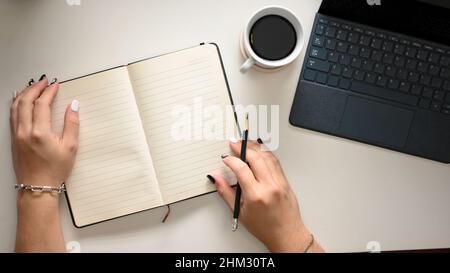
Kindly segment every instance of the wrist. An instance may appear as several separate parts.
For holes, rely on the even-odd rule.
[[[59,210],[59,194],[53,193],[43,193],[35,192],[27,190],[19,190],[17,197],[17,205],[19,212],[24,209],[28,210],[31,208],[36,209],[55,210]]]
[[[304,252],[308,247],[311,243],[312,239],[311,234],[307,228],[303,225],[301,225],[294,229],[289,232],[285,232],[279,239],[266,245],[270,252],[281,253],[279,252],[289,253]]]

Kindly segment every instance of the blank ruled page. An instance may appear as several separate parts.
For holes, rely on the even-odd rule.
[[[162,205],[162,199],[158,186],[142,125],[126,67],[122,67],[61,84],[53,109],[53,127],[55,131],[61,132],[63,127],[63,121],[65,109],[72,99],[80,100],[80,138],[79,147],[74,168],[66,184],[69,201],[76,225],[83,226],[151,208]]]
[[[212,45],[204,45],[143,61],[133,64],[128,67],[137,102],[163,198],[166,204],[214,191],[215,187],[206,178],[206,174],[220,174],[228,178],[230,182],[236,182],[232,174],[223,164],[220,155],[230,153],[225,134],[218,135],[214,138],[209,135],[205,135],[204,130],[208,121],[207,110],[225,113],[225,107],[231,105],[226,84],[217,49]],[[214,119],[209,121],[210,128],[214,127],[212,135],[220,131],[225,132],[225,115],[222,120]],[[185,125],[187,138],[181,138],[172,131],[180,124]]]

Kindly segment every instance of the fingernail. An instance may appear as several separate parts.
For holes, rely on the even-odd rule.
[[[34,84],[34,79],[32,79],[28,82],[28,86],[32,86],[30,85]]]
[[[14,91],[13,94],[13,99],[15,99],[17,97],[18,91]]]
[[[210,176],[212,175],[208,175],[206,176],[211,183],[215,184],[216,181],[215,181],[214,177]]]
[[[77,100],[73,100],[71,104],[71,108],[72,112],[78,112],[79,108],[79,101]]]
[[[51,85],[57,82],[57,78],[53,78],[50,84]]]
[[[220,156],[222,157],[220,158],[224,159],[228,157],[230,155],[226,154],[224,154]]]
[[[40,81],[46,78],[46,74],[44,74],[40,77],[39,81]]]
[[[238,143],[238,141],[235,137],[231,137],[230,140],[230,142],[234,144]]]
[[[259,138],[258,137],[257,141],[259,144],[263,144],[263,141]]]

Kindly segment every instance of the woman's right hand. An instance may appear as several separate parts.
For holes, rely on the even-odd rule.
[[[222,160],[235,174],[242,189],[240,221],[244,226],[272,252],[304,252],[312,242],[308,252],[323,252],[323,250],[314,239],[302,221],[297,199],[285,176],[278,160],[271,152],[262,150],[260,144],[248,141],[246,158],[248,165],[237,157],[227,156]],[[234,209],[235,191],[222,176],[214,176],[215,184],[219,193],[231,209]],[[236,143],[230,142],[231,149],[238,155],[241,148],[241,142]]]

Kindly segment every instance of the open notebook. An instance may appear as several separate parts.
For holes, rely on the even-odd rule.
[[[67,197],[75,226],[82,227],[114,218],[165,205],[214,191],[215,187],[206,178],[206,174],[220,174],[235,182],[233,175],[222,163],[220,154],[230,153],[225,136],[212,140],[201,140],[198,135],[193,135],[191,140],[174,140],[173,133],[174,122],[181,122],[174,117],[174,107],[183,106],[187,109],[196,108],[196,100],[201,100],[203,106],[216,105],[224,109],[232,104],[218,48],[213,44],[206,44],[127,65],[62,83],[54,104],[53,113],[53,127],[56,132],[62,132],[65,107],[74,99],[80,100],[80,141],[75,165],[69,178],[66,182]],[[185,120],[194,128],[204,121],[194,118]],[[219,122],[216,126],[225,126],[225,122]]]

